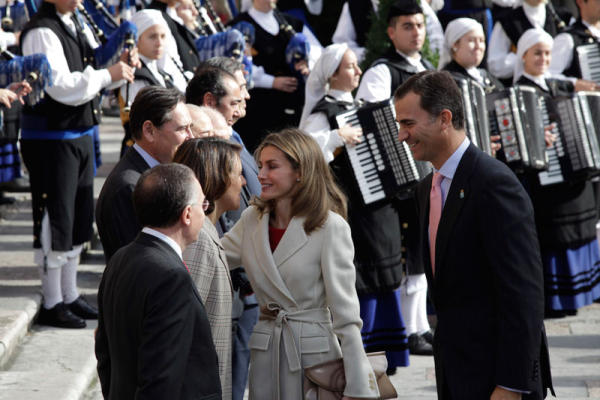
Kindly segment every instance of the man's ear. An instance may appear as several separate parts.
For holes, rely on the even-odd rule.
[[[180,216],[180,222],[186,227],[190,225],[192,221],[192,205],[187,205],[183,210]]]
[[[153,124],[150,120],[145,120],[142,126],[142,135],[145,141],[149,142],[151,143],[155,141],[155,137],[154,132],[155,128]]]
[[[386,30],[388,37],[389,37],[391,41],[393,37],[395,32],[395,28],[392,26],[388,26]]]
[[[447,109],[443,109],[439,117],[443,128],[448,128],[453,125],[452,124],[452,118],[453,116],[451,111]]]
[[[203,97],[203,105],[208,106],[216,109],[217,103],[215,96],[210,92],[206,92]]]

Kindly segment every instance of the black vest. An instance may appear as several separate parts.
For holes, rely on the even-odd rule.
[[[241,21],[245,21],[251,24],[255,27],[255,42],[253,46],[253,63],[258,66],[262,66],[267,74],[275,76],[291,76],[292,72],[286,62],[285,57],[285,51],[291,37],[286,31],[280,28],[278,33],[275,37],[266,31],[246,12],[238,15],[229,25],[232,26]],[[302,32],[303,28],[303,23],[298,19],[283,13],[276,9],[274,15],[279,25],[286,24],[291,25],[295,32]]]
[[[155,9],[161,11],[162,15],[166,22],[174,38],[177,45],[177,50],[185,71],[195,71],[196,67],[200,64],[200,59],[195,44],[194,38],[189,30],[185,26],[180,24],[171,18],[166,11],[167,9],[167,4],[154,0],[148,7],[148,9]]]
[[[146,64],[142,61],[142,68],[136,68],[134,76],[135,80],[141,80],[148,83],[149,85],[158,86],[162,86],[162,84],[156,79],[154,75],[149,69]],[[162,75],[165,82],[165,86],[163,87],[170,88],[174,88],[173,81],[171,75],[159,69],[159,73]]]
[[[525,31],[534,27],[528,19],[522,6],[521,6],[503,16],[499,21],[505,32],[515,47],[516,47],[519,39]],[[558,32],[557,23],[554,18],[547,5],[546,6],[546,17],[543,29],[554,38]]]
[[[566,76],[582,78],[582,73],[579,61],[575,49],[580,46],[595,43],[600,45],[596,38],[592,35],[588,28],[582,23],[581,19],[578,19],[577,21],[566,29],[564,32],[570,34],[573,40],[574,44],[573,58],[570,66],[563,72]]]
[[[23,110],[22,128],[38,130],[58,130],[81,129],[89,128],[100,123],[99,93],[93,100],[78,106],[70,106],[55,100],[47,94],[42,101],[33,107],[25,106]],[[95,66],[94,52],[83,33],[74,34],[60,19],[53,4],[44,2],[37,13],[27,24],[22,32],[21,43],[32,29],[41,28],[48,28],[59,38],[70,72],[82,72],[88,65]]]
[[[401,55],[397,52],[393,46],[392,46],[384,56],[373,63],[371,67],[381,64],[385,64],[387,65],[391,75],[391,91],[392,95],[398,87],[413,75],[419,71]],[[421,61],[427,70],[435,70],[435,67],[422,57]]]
[[[496,78],[492,75],[484,68],[478,68],[478,70],[482,76],[485,89],[488,91],[500,90],[504,89],[504,85]],[[467,71],[467,70],[456,62],[453,60],[442,69],[453,74],[457,74],[466,79],[471,79],[475,80]]]
[[[350,15],[356,34],[356,42],[360,47],[365,47],[367,34],[371,26],[371,19],[374,15],[373,5],[371,0],[349,0],[348,3]]]

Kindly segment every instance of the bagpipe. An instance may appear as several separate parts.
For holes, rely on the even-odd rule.
[[[52,85],[52,72],[49,62],[44,54],[35,54],[28,56],[17,56],[7,50],[0,50],[0,55],[4,60],[0,61],[0,87],[4,88],[13,83],[26,80],[33,89],[24,99],[27,104],[32,106],[38,103],[44,96],[44,91],[47,87]]]
[[[286,62],[293,73],[299,75],[296,70],[296,65],[298,62],[305,61],[308,63],[308,59],[310,50],[310,45],[306,36],[302,33],[298,33],[278,12],[273,12],[280,29],[288,39],[288,45],[286,46],[285,55]],[[303,80],[305,78],[300,76]]]
[[[28,8],[24,2],[13,0],[7,0],[5,6],[0,8],[1,24],[2,30],[6,32],[18,32],[22,30],[32,14],[29,13]]]
[[[246,46],[247,49],[251,49],[254,44],[255,40],[255,29],[253,25],[245,21],[241,21],[231,27],[237,30],[243,34]],[[252,55],[248,52],[244,52],[242,63],[244,67],[246,81],[249,88],[253,87],[252,78],[253,68]]]
[[[120,25],[113,17],[100,0],[87,0],[95,5],[94,7],[102,18],[94,18],[83,3],[78,6],[78,15],[83,16],[97,38],[100,44],[95,50],[96,67],[105,67],[116,63],[120,58],[122,51],[128,48],[132,49],[135,45],[137,37],[137,29],[135,25],[128,21],[123,21]],[[108,37],[105,30],[98,25],[99,20],[103,21],[104,25],[108,27]]]

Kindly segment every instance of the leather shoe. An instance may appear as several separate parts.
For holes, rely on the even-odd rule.
[[[72,313],[81,318],[86,319],[98,319],[98,313],[97,309],[92,306],[87,302],[83,296],[79,296],[76,300],[71,303],[66,304]]]
[[[62,301],[50,309],[47,309],[42,306],[38,315],[37,322],[39,324],[63,328],[80,329],[86,327],[86,322],[82,319],[72,313],[66,305]]]
[[[433,331],[429,330],[420,335],[425,339],[425,341],[428,343],[433,346],[433,341],[434,335]]]
[[[428,343],[423,336],[415,333],[408,336],[408,343],[409,351],[411,355],[433,355],[433,350],[432,345]]]

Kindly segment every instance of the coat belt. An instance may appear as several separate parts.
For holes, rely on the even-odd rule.
[[[270,303],[261,307],[260,320],[274,320],[275,324],[273,330],[273,350],[272,365],[276,383],[273,387],[273,399],[281,399],[279,374],[280,358],[279,350],[280,350],[281,337],[284,336],[284,348],[288,361],[288,365],[291,372],[295,372],[301,370],[301,364],[300,353],[297,347],[292,328],[288,324],[289,321],[321,324],[327,324],[331,323],[331,316],[328,308],[320,308],[292,311],[282,309],[281,306],[275,303]]]

